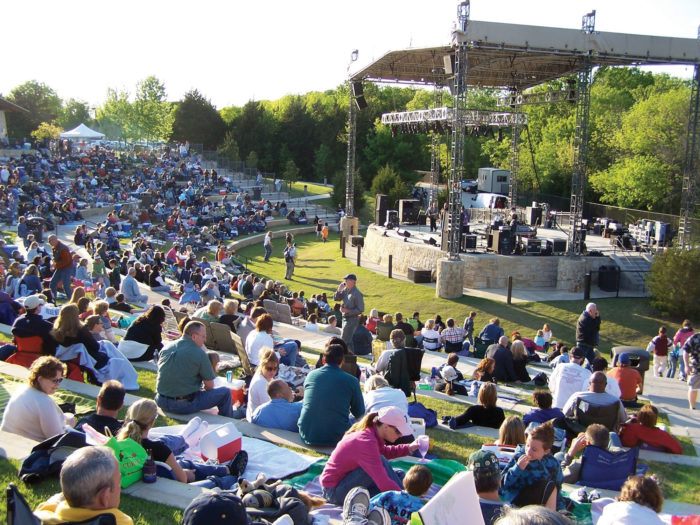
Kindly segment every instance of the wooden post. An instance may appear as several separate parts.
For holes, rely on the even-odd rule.
[[[589,272],[584,275],[584,300],[589,300],[590,298],[591,284],[591,273]]]
[[[391,279],[392,277],[392,271],[393,259],[393,255],[390,254],[388,257],[388,278]]]
[[[508,276],[507,283],[507,304],[512,304],[512,288],[513,280],[512,276]]]
[[[358,267],[361,266],[361,249],[362,247],[360,243],[358,243],[357,246],[357,265]]]
[[[344,236],[343,237],[341,233],[340,244],[342,255],[342,257],[345,258],[345,252],[346,242]]]

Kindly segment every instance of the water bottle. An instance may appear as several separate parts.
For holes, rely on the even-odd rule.
[[[361,368],[360,382],[363,384],[365,383],[366,379],[366,370],[363,366],[363,368]]]
[[[429,382],[430,384],[430,388],[431,390],[435,390],[436,385],[436,381],[435,377],[431,377]]]
[[[143,483],[155,483],[157,479],[157,468],[155,463],[152,457],[152,449],[147,450],[148,457],[143,467]]]

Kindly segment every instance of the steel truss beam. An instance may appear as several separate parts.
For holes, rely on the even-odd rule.
[[[525,105],[532,105],[565,102],[576,102],[577,92],[575,89],[569,89],[567,90],[559,90],[544,92],[521,94],[504,96],[497,99],[497,107],[513,107]]]
[[[517,207],[518,199],[519,156],[520,134],[521,136],[522,127],[517,119],[514,119],[512,126],[511,146],[510,159],[510,168],[511,174],[509,178],[509,197],[511,207]],[[522,94],[515,92],[513,97],[516,101],[520,100],[522,101]],[[516,103],[515,108],[519,110],[519,104]]]
[[[590,86],[592,78],[592,62],[588,56],[584,61],[584,67],[578,72],[577,79],[578,96],[576,102],[576,119],[574,139],[574,151],[572,185],[570,207],[568,245],[568,255],[581,255],[583,248],[583,239],[582,222],[586,177],[586,165],[588,153],[588,133],[590,102]],[[593,34],[595,24],[595,10],[583,17],[582,26],[582,32],[586,34]]]
[[[346,168],[346,203],[345,214],[349,217],[354,217],[354,203],[355,171],[356,141],[357,113],[355,98],[353,93],[352,87],[348,81],[349,97],[348,130],[348,142]]]
[[[700,131],[698,127],[698,119],[700,115],[700,65],[696,65],[692,84],[686,149],[682,187],[681,207],[679,223],[679,232],[678,247],[682,249],[694,249],[693,236],[693,221],[697,204],[698,178],[700,174]]]
[[[382,115],[382,123],[390,125],[441,122],[462,123],[462,127],[478,127],[482,126],[501,127],[509,127],[515,125],[524,126],[528,124],[528,115],[525,113],[501,112],[485,110],[463,109],[459,110],[459,117],[455,119],[455,109],[448,107],[434,108],[402,112],[388,113]]]
[[[437,200],[438,194],[437,187],[439,182],[440,164],[440,144],[441,134],[436,131],[433,131],[431,139],[431,181],[429,199],[429,207],[437,206]],[[435,85],[434,92],[434,107],[437,108],[441,106],[442,102],[442,89],[437,85]]]

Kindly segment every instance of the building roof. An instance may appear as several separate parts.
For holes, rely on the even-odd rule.
[[[30,111],[9,101],[0,97],[0,111],[17,112],[21,111],[26,112]]]
[[[454,62],[455,44],[467,42],[467,78],[468,84],[481,87],[526,89],[553,79],[575,73],[583,67],[585,58],[589,57],[593,66],[625,66],[687,64],[700,64],[700,40],[695,39],[602,32],[585,33],[579,30],[477,21],[468,21],[466,33],[453,33],[453,44],[427,48],[392,51],[352,75],[351,80],[395,83],[448,85],[450,77],[449,64]]]

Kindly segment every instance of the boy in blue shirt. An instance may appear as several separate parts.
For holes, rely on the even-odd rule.
[[[391,519],[391,525],[405,525],[410,522],[411,514],[421,509],[425,502],[421,499],[428,491],[433,482],[433,478],[429,469],[422,465],[415,465],[408,470],[403,480],[405,490],[401,491],[389,491],[381,493],[373,497],[370,501],[370,509],[376,507],[382,507],[388,512]]]

